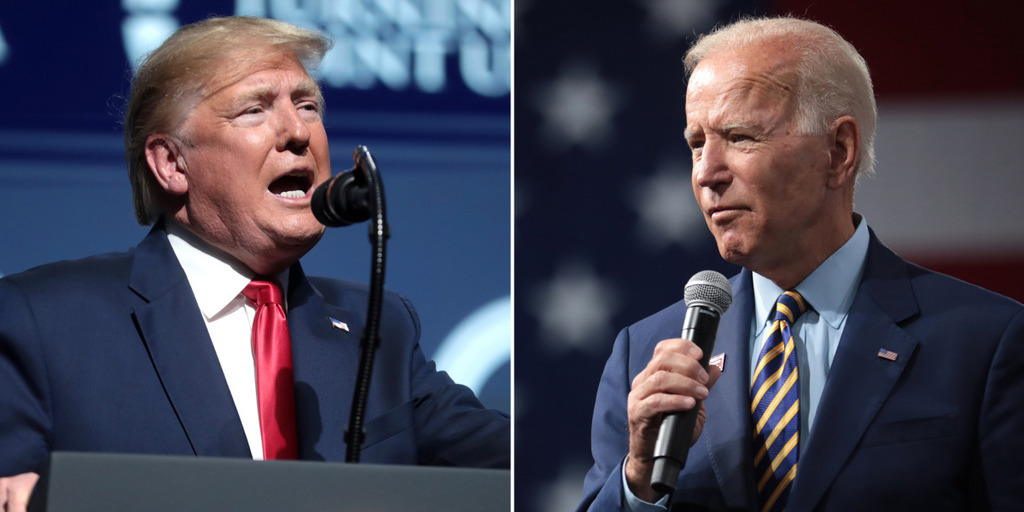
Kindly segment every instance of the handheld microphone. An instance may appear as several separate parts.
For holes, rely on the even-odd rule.
[[[329,227],[340,227],[362,222],[371,219],[374,209],[374,200],[372,179],[376,172],[375,162],[366,147],[360,145],[353,151],[354,167],[337,175],[317,187],[311,198],[311,209],[316,219],[322,224]]]
[[[703,271],[694,275],[687,283],[684,290],[684,297],[687,307],[681,337],[694,343],[704,352],[700,363],[706,371],[711,356],[721,316],[732,303],[732,290],[729,281],[720,273],[713,271]],[[674,491],[679,473],[685,464],[700,406],[699,400],[691,410],[664,414],[654,451],[654,464],[651,483],[652,488],[659,493],[668,494]]]

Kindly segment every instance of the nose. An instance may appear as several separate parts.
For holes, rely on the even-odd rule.
[[[290,102],[277,110],[282,113],[279,117],[277,151],[290,151],[297,154],[304,153],[310,142],[311,132],[305,121],[295,107]]]
[[[700,149],[698,155],[693,160],[692,179],[695,187],[709,188],[717,192],[719,188],[731,182],[731,177],[725,156],[725,144],[716,140],[707,140]]]

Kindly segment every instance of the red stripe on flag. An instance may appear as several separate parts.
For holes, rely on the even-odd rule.
[[[907,258],[924,267],[953,276],[968,282],[1010,297],[1024,303],[1024,253],[986,256],[982,255],[967,257],[943,257],[939,255],[911,255]]]
[[[818,0],[779,0],[776,4],[778,14],[790,14],[815,20],[833,27],[856,47],[866,59],[880,100],[905,99],[909,96],[946,96],[1018,95],[1024,92],[1024,45],[1020,40],[1020,21],[1024,16],[1024,2],[1005,0],[992,1],[878,0],[862,0],[854,5],[848,2],[822,2]]]

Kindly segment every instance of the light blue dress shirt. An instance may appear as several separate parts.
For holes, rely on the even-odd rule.
[[[863,273],[869,242],[867,223],[860,215],[855,214],[858,225],[853,236],[795,288],[810,307],[795,323],[794,334],[799,367],[800,403],[800,448],[806,446],[813,424],[826,379],[843,332],[850,308]],[[749,375],[753,374],[761,350],[767,339],[771,322],[769,316],[773,311],[777,298],[785,291],[767,278],[753,272],[754,311],[751,328]],[[632,512],[659,512],[667,510],[668,495],[654,504],[642,501],[630,491],[626,482],[623,464],[622,483],[626,500],[626,509]]]
[[[806,446],[829,370],[836,352],[864,268],[869,240],[866,223],[862,219],[855,233],[847,242],[800,283],[795,289],[810,307],[795,323],[794,338],[797,355],[800,392],[800,447]],[[771,318],[777,298],[785,291],[770,280],[753,273],[754,311],[752,322],[751,352],[749,373],[752,377],[762,349],[767,340],[772,322]]]

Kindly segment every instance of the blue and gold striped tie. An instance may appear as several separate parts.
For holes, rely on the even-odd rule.
[[[774,319],[769,336],[761,352],[753,375],[751,389],[751,409],[754,426],[754,463],[758,494],[762,512],[784,510],[797,467],[799,436],[799,392],[797,355],[791,327],[807,307],[801,295],[794,291],[785,291],[777,300]]]

